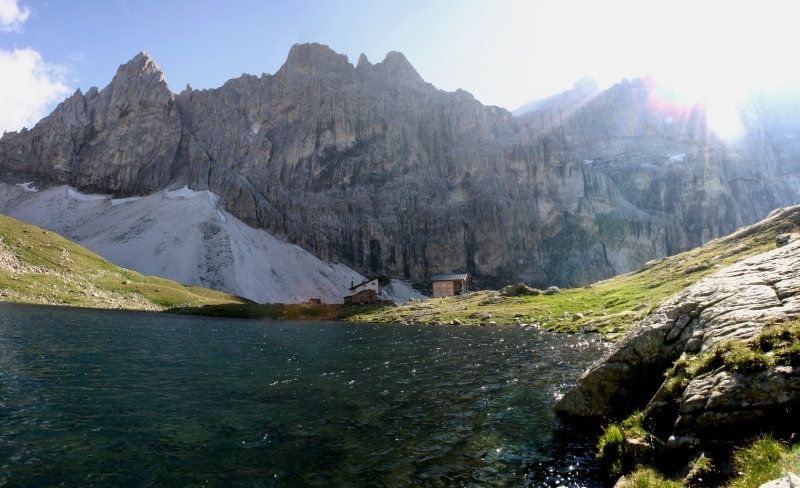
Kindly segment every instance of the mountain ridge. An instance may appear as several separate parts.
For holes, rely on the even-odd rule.
[[[793,204],[799,192],[780,177],[800,164],[790,143],[783,162],[758,118],[754,119],[744,140],[730,145],[709,132],[702,108],[680,109],[654,103],[648,80],[635,80],[615,86],[566,111],[544,110],[518,119],[505,109],[482,105],[465,91],[444,92],[425,82],[400,53],[389,53],[381,63],[372,64],[364,57],[355,66],[325,45],[293,45],[285,64],[273,75],[241,76],[216,89],[173,92],[157,78],[148,84],[120,69],[108,88],[73,95],[30,131],[5,134],[0,141],[0,180],[12,183],[34,180],[41,184],[70,184],[81,190],[126,196],[185,186],[218,194],[225,209],[246,223],[284,237],[326,261],[341,262],[364,274],[422,280],[437,272],[470,271],[479,287],[522,281],[534,285],[581,285],[633,269],[653,258],[685,250],[763,218],[773,208]],[[112,93],[122,84],[129,88],[116,98]]]

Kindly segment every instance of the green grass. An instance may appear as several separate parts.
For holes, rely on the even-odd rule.
[[[421,300],[396,306],[371,309],[342,319],[379,322],[412,323],[452,323],[455,319],[464,324],[534,324],[547,329],[564,332],[591,331],[600,333],[608,339],[613,339],[645,317],[672,295],[723,267],[775,248],[775,236],[795,226],[789,219],[771,221],[742,229],[729,236],[712,241],[697,249],[648,263],[639,270],[582,288],[566,289],[555,295],[505,297],[496,292],[486,291],[474,292],[463,296]],[[489,318],[481,318],[480,314],[489,314]]]
[[[653,468],[645,467],[641,467],[628,475],[615,486],[615,488],[684,488],[683,482],[668,479]]]
[[[145,276],[137,272],[115,266],[106,260],[82,247],[69,241],[54,233],[16,220],[0,214],[0,301],[96,308],[113,308],[169,312],[183,314],[240,318],[305,319],[332,320],[362,311],[359,307],[343,307],[338,305],[259,304],[237,296],[196,286],[186,286],[177,282],[154,276]]]
[[[644,425],[645,413],[641,411],[636,411],[619,423],[611,423],[605,428],[596,445],[596,457],[605,468],[609,476],[616,477],[629,470],[635,465],[650,461],[654,452],[654,447],[661,446],[663,442],[650,433]],[[625,442],[629,439],[639,441],[637,449]]]
[[[736,451],[734,455],[734,463],[737,474],[726,486],[730,488],[742,488],[757,487],[771,480],[787,476],[788,471],[797,474],[800,470],[800,446],[795,446],[792,450],[769,436],[765,436],[751,444]]]
[[[0,215],[0,300],[10,302],[102,308],[115,308],[158,311],[180,308],[201,310],[208,306],[245,306],[252,303],[242,298],[200,287],[188,287],[176,282],[152,276],[148,276],[116,266],[97,255],[49,231]]]
[[[797,474],[800,470],[800,444],[790,448],[769,436],[764,436],[737,450],[733,456],[735,475],[724,486],[728,488],[757,488],[768,481],[787,476],[789,472]],[[685,486],[707,486],[703,481],[703,476],[714,476],[714,465],[710,459],[701,456],[692,462],[690,472],[684,481],[670,480],[653,468],[640,466],[630,474],[616,486],[627,488],[642,487],[671,488]]]
[[[636,438],[643,439],[649,442],[653,442],[655,439],[646,429],[643,424],[645,417],[645,412],[638,410],[629,415],[626,419],[622,421],[621,426],[625,438]]]
[[[623,470],[624,446],[625,439],[622,428],[619,424],[613,423],[606,427],[598,442],[596,458],[606,469],[610,476],[618,476],[622,474]]]
[[[747,341],[731,341],[718,345],[708,352],[698,355],[685,355],[678,359],[667,373],[668,381],[685,388],[691,380],[714,371],[724,366],[727,371],[744,373],[762,371],[779,365],[800,366],[800,320],[776,324],[767,324],[766,328],[756,337]]]
[[[702,454],[690,463],[690,470],[684,482],[684,485],[701,487],[708,484],[704,482],[704,478],[707,480],[712,479],[716,476],[715,467],[712,460],[701,453]]]

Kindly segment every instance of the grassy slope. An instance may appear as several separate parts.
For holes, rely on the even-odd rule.
[[[308,306],[304,305],[258,304],[243,298],[197,286],[189,287],[173,281],[153,276],[145,276],[137,272],[118,267],[84,248],[56,234],[0,214],[0,301],[86,307],[162,311],[185,314],[243,318],[299,319],[310,318],[332,320],[339,316],[342,307],[337,305]]]
[[[544,328],[573,333],[580,330],[597,331],[612,339],[640,320],[670,296],[721,268],[746,258],[775,248],[775,236],[795,227],[789,220],[774,219],[741,229],[732,235],[714,240],[697,249],[648,263],[639,270],[582,288],[566,289],[555,295],[501,297],[495,292],[474,292],[463,296],[415,301],[404,305],[366,308],[344,319],[351,320],[381,322],[450,322],[455,319],[464,323],[537,324]],[[481,305],[481,301],[493,297],[500,303]],[[491,317],[482,319],[475,315],[487,312]],[[578,311],[584,318],[573,317]]]
[[[15,302],[100,308],[116,308],[146,310],[167,310],[178,306],[196,309],[209,305],[247,306],[251,303],[239,297],[199,287],[188,287],[176,282],[152,276],[144,276],[136,272],[115,266],[97,255],[49,231],[0,215],[0,300]]]
[[[640,320],[672,294],[723,267],[745,258],[775,248],[774,237],[795,225],[777,219],[747,227],[729,236],[712,241],[698,249],[649,263],[640,269],[584,288],[562,290],[560,294],[545,296],[501,297],[490,291],[475,292],[461,297],[420,300],[400,305],[381,305],[362,307],[283,305],[260,305],[239,297],[199,287],[187,287],[176,282],[155,277],[149,277],[115,266],[91,252],[53,233],[0,215],[0,259],[0,290],[0,300],[42,304],[169,311],[178,313],[246,318],[308,318],[382,322],[450,322],[456,319],[463,323],[532,324],[560,331],[596,330],[611,339]],[[9,266],[9,259],[24,267],[24,272],[13,272]],[[480,305],[486,298],[494,298],[499,303]],[[491,316],[483,319],[475,316],[482,312]],[[581,313],[584,317],[573,320],[574,313]]]

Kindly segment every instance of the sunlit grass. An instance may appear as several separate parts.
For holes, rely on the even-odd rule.
[[[800,446],[795,446],[792,450],[769,436],[764,437],[743,448],[737,450],[734,456],[734,462],[737,474],[735,478],[725,485],[729,488],[742,488],[757,487],[771,480],[786,476],[790,471],[796,474],[800,465]]]
[[[189,287],[173,281],[153,276],[148,276],[116,266],[99,256],[71,242],[52,232],[0,215],[0,255],[4,260],[0,266],[0,300],[11,302],[102,308],[114,308],[148,310],[164,310],[176,307],[192,308],[213,305],[244,305],[252,302],[236,296],[199,287]]]

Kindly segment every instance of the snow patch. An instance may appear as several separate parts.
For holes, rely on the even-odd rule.
[[[587,165],[591,166],[594,161],[592,160],[583,160],[583,162],[586,166]]]
[[[122,204],[131,202],[136,201],[142,198],[143,197],[127,197],[129,198],[112,199],[111,201],[111,205],[113,206],[117,206]]]
[[[27,183],[22,183],[15,185],[21,187],[24,192],[35,193],[39,191],[39,190],[32,186],[30,186],[34,183],[30,182],[25,182]]]
[[[164,196],[170,200],[181,199],[190,199],[196,196],[201,193],[190,189],[189,190],[187,185],[182,188],[177,190],[169,191],[164,189]]]
[[[67,195],[73,199],[82,202],[103,201],[108,197],[104,195],[90,194],[83,194],[73,189],[68,187],[67,190]]]
[[[226,222],[226,218],[223,214],[223,213],[218,209],[216,210],[220,220],[224,223]]]
[[[681,153],[671,157],[667,160],[667,164],[670,164],[680,162],[684,162],[685,158],[685,153]]]
[[[409,298],[416,298],[414,299],[427,298],[412,288],[409,282],[398,280],[391,280],[387,286],[381,288],[381,299],[386,300],[390,300],[399,303],[407,302]]]

